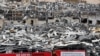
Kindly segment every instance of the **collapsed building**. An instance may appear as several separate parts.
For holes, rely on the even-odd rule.
[[[9,50],[13,51],[17,49],[21,51],[23,52],[23,50],[22,49],[20,50],[20,48],[25,48],[29,51],[31,48],[31,52],[33,48],[34,49],[37,51],[43,50],[44,51],[50,51],[50,52],[55,49],[77,49],[79,48],[74,48],[75,45],[81,48],[78,49],[82,49],[81,47],[83,46],[90,55],[93,50],[94,52],[93,48],[96,49],[94,54],[99,56],[100,51],[99,53],[97,49],[100,45],[100,33],[96,34],[96,30],[98,33],[100,30],[99,25],[100,27],[100,23],[99,16],[100,12],[99,8],[100,8],[98,5],[83,3],[75,3],[57,2],[40,2],[35,0],[34,1],[38,3],[34,3],[33,0],[3,0],[3,5],[1,2],[0,9],[0,21],[1,25],[0,26],[2,29],[0,36],[0,52],[8,52]],[[98,28],[92,29],[91,30],[91,26],[98,26]],[[89,49],[87,48],[88,46],[89,48]],[[90,56],[92,56],[91,54]],[[7,2],[9,3],[6,3]]]

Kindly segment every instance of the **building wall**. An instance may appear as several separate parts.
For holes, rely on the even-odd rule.
[[[39,0],[41,3],[41,1],[50,2],[57,2],[55,1],[63,2],[63,0]]]
[[[89,3],[96,4],[100,4],[100,0],[86,0],[88,4]]]
[[[77,3],[81,0],[64,0],[64,2],[68,2]]]
[[[92,21],[92,25],[98,25],[97,22],[99,20],[100,21],[100,17],[99,16],[89,16],[89,20],[91,20]],[[100,25],[100,24],[99,24]]]
[[[0,19],[0,30],[2,30],[4,22],[4,20],[2,19]]]
[[[31,25],[31,21],[33,21],[33,25],[38,25],[38,19],[29,18],[25,20],[26,22],[26,24]]]

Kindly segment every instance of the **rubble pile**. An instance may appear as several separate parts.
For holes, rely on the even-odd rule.
[[[100,46],[97,44],[94,45],[95,42],[98,42],[99,44],[100,38],[99,40],[98,36],[96,36],[92,35],[90,31],[89,31],[87,27],[81,24],[73,24],[67,25],[69,24],[65,24],[62,22],[57,22],[53,23],[49,23],[48,26],[48,28],[46,24],[40,25],[42,26],[37,26],[33,28],[33,27],[26,26],[24,25],[23,27],[19,25],[20,26],[16,25],[11,26],[13,27],[8,27],[6,26],[4,30],[4,32],[3,30],[0,36],[0,45],[2,48],[0,49],[1,51],[3,47],[3,50],[13,50],[17,48],[27,48],[28,50],[33,49],[47,51],[51,51],[53,50],[55,46],[66,46],[76,44],[83,44],[89,46]],[[4,47],[5,45],[5,49]]]
[[[18,3],[18,4],[12,2],[9,4],[8,2],[6,5],[6,2],[0,3],[0,18],[4,19],[2,20],[7,20],[9,21],[9,23],[4,22],[2,31],[0,33],[0,53],[6,52],[7,53],[14,51],[15,52],[20,51],[18,52],[31,51],[49,51],[51,52],[56,49],[68,49],[72,50],[77,49],[85,49],[87,53],[91,54],[87,56],[100,56],[99,50],[100,48],[100,40],[99,36],[100,34],[95,34],[96,32],[100,32],[100,30],[98,29],[95,30],[95,29],[90,30],[91,27],[89,27],[92,23],[92,21],[91,20],[87,20],[91,17],[91,15],[95,17],[95,20],[100,13],[100,6],[99,4],[97,5],[85,3],[81,3],[73,4],[75,3],[57,2],[38,2],[35,4],[30,1],[30,2],[31,3],[26,6],[22,5]],[[32,20],[30,24],[29,24],[26,22],[28,19],[33,20],[33,19],[37,19],[41,21],[44,20],[46,21],[46,24],[38,25],[40,26],[34,26]],[[56,19],[56,21],[51,23],[47,21],[49,20],[47,19]],[[99,24],[100,20],[96,19],[98,20],[96,24],[96,22],[93,22],[94,23],[93,25]],[[13,22],[14,21],[18,21],[18,25]],[[63,20],[61,19],[66,18]],[[14,5],[12,6],[12,3]],[[75,21],[79,20],[78,21],[78,22]],[[84,24],[86,23],[87,25]],[[11,22],[10,24],[10,20]],[[23,20],[23,24],[22,22]],[[19,13],[16,13],[17,12]],[[86,21],[88,22],[85,22]]]

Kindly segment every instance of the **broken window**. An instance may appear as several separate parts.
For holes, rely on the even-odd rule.
[[[20,11],[8,11],[7,15],[6,13],[5,16],[7,19],[8,20],[22,20],[22,12]]]
[[[73,19],[79,19],[79,17],[73,17]]]
[[[89,20],[88,23],[91,24],[92,24],[92,20]]]
[[[59,20],[55,20],[55,22],[59,22]]]
[[[1,25],[0,28],[2,28]]]
[[[97,24],[100,24],[100,20],[97,20]]]
[[[46,19],[45,17],[39,17],[38,20],[43,21],[47,20]]]
[[[50,13],[50,16],[49,14],[48,19],[54,19],[54,17],[52,13]]]
[[[34,23],[34,20],[31,20],[31,25],[35,24]]]
[[[83,23],[87,23],[87,18],[83,19],[81,19],[82,24]]]
[[[25,22],[27,21],[23,20],[23,24],[27,23]]]
[[[48,17],[48,19],[54,19],[54,17]]]

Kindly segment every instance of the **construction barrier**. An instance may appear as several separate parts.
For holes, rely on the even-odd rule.
[[[56,50],[55,52],[56,56],[86,56],[85,51],[83,50],[77,50],[71,51],[67,50],[69,51],[63,50]],[[52,56],[52,53],[50,52],[35,52],[31,53],[18,53],[14,54],[16,53],[8,54],[0,54],[0,56]]]
[[[36,52],[32,53],[32,56],[52,56],[52,53],[50,52]]]
[[[32,56],[32,54],[30,53],[17,53],[16,56]]]
[[[55,52],[56,56],[86,56],[86,54],[85,50],[67,50],[69,51],[65,50],[56,50]]]
[[[0,54],[0,56],[16,56],[16,54]]]
[[[31,53],[15,53],[17,54],[14,53],[12,54],[0,54],[0,56],[32,56]]]

